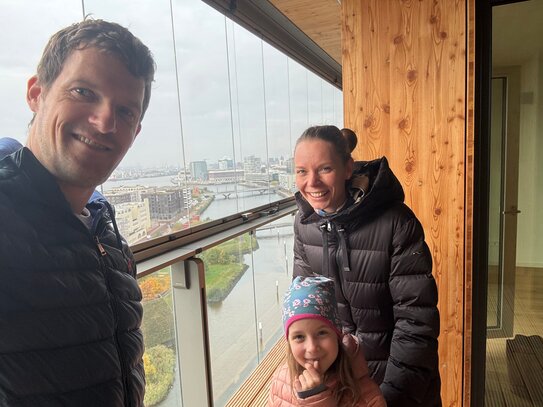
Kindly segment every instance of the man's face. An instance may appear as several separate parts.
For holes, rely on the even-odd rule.
[[[144,95],[144,80],[133,76],[116,56],[100,51],[96,48],[91,47],[81,50],[75,50],[68,56],[60,73],[53,83],[47,88],[43,87],[35,76],[28,81],[27,101],[35,116],[29,135],[27,146],[37,158],[56,178],[59,184],[91,191],[106,180],[127,152],[140,130],[140,120]]]

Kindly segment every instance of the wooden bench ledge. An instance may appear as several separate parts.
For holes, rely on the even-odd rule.
[[[282,337],[272,348],[257,367],[240,387],[228,402],[225,407],[265,407],[268,397],[271,378],[276,369],[286,361],[286,341]]]

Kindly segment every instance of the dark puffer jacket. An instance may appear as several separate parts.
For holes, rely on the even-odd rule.
[[[390,169],[385,158],[368,162],[356,162],[354,174],[346,185],[350,195],[344,209],[325,217],[320,217],[298,191],[296,197],[299,208],[295,223],[294,276],[320,274],[336,279],[336,295],[345,330],[356,335],[362,343],[372,376],[380,386],[389,407],[441,406],[438,356],[439,314],[437,308],[437,287],[431,273],[432,262],[421,225],[411,210],[403,203],[404,195],[401,185]]]
[[[129,249],[112,227],[110,208],[99,200],[86,206],[95,215],[92,232],[75,216],[50,173],[46,171],[29,150],[24,148],[0,161],[0,407],[102,406],[107,407],[142,407],[145,383],[142,359],[144,348],[140,326],[142,317],[141,294],[135,278],[135,265]]]

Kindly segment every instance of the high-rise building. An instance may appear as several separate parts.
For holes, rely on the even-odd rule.
[[[234,167],[234,165],[233,160],[227,157],[223,157],[222,159],[218,160],[218,164],[219,170],[226,170],[233,169]]]
[[[193,180],[207,181],[208,179],[208,172],[207,163],[204,161],[194,161],[190,163],[190,168],[192,179]]]
[[[186,214],[186,205],[182,188],[174,187],[160,188],[154,188],[142,193],[142,198],[148,199],[150,211],[151,219],[155,221],[164,222],[174,222]]]

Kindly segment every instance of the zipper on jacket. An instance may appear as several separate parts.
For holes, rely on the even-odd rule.
[[[102,256],[106,256],[107,254],[106,250],[104,248],[99,240],[98,236],[95,236],[95,241],[98,249],[101,255]]]
[[[100,265],[105,281],[108,293],[108,296],[110,296],[113,313],[114,323],[114,334],[113,336],[119,360],[121,372],[121,378],[123,385],[123,389],[124,405],[127,407],[131,407],[130,398],[128,392],[129,386],[128,373],[129,369],[124,358],[124,353],[119,342],[118,333],[118,321],[119,315],[117,302],[114,296],[110,283],[107,270],[107,267],[103,258],[99,258]],[[106,256],[107,253],[100,242],[98,236],[95,236],[95,240],[102,257]]]

